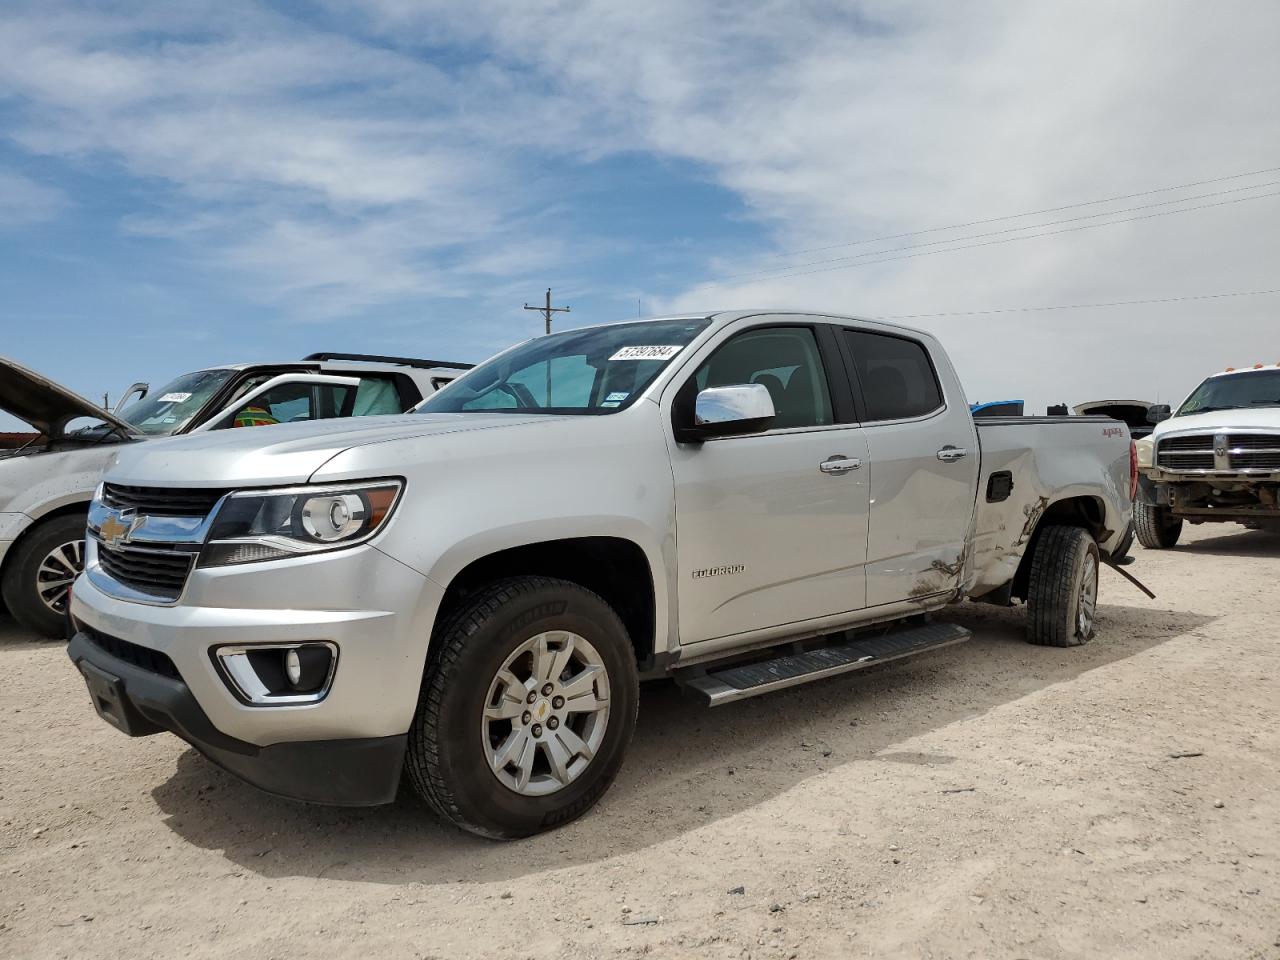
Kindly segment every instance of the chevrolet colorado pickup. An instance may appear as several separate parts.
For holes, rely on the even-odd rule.
[[[0,356],[0,409],[37,429],[19,448],[0,451],[0,593],[9,612],[27,628],[50,638],[64,637],[68,590],[82,569],[85,519],[93,492],[116,444],[237,426],[270,424],[322,418],[405,412],[472,365],[355,354],[317,353],[297,362],[236,364],[191,372],[148,395],[147,384],[135,384],[124,395],[125,402],[140,391],[140,397],[110,412],[12,360]]]
[[[1135,522],[1140,543],[1150,549],[1167,549],[1176,545],[1184,523],[1233,522],[1254,529],[1280,530],[1280,365],[1258,365],[1245,369],[1229,369],[1205,379],[1173,413],[1168,406],[1152,406],[1151,417],[1158,424],[1149,438],[1137,441],[1141,476],[1135,511]]]
[[[1130,523],[1134,460],[1125,427],[1104,417],[973,419],[946,353],[928,333],[843,317],[755,311],[623,323],[564,332],[519,344],[469,372],[407,416],[229,432],[121,448],[90,509],[87,566],[73,591],[70,653],[102,718],[132,736],[171,730],[229,771],[273,793],[321,803],[378,804],[393,801],[403,772],[438,815],[487,837],[522,837],[567,822],[594,805],[618,772],[636,723],[639,681],[669,676],[712,707],[958,642],[969,632],[928,615],[964,598],[1027,603],[1030,642],[1071,647],[1093,636],[1099,569]]]

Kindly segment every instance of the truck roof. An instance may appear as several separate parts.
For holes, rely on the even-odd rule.
[[[792,307],[775,307],[770,308],[740,309],[682,313],[636,319],[627,319],[587,325],[578,329],[589,329],[593,327],[608,326],[620,323],[652,323],[687,320],[708,320],[718,326],[730,323],[740,319],[762,315],[775,316],[800,316],[852,321],[860,323],[872,323],[935,339],[929,332],[890,321],[873,317],[834,313],[829,310],[804,309]]]
[[[1259,363],[1248,367],[1237,368],[1233,367],[1229,367],[1224,370],[1210,375],[1209,379],[1225,376],[1246,373],[1260,372],[1262,371],[1280,369],[1280,363],[1272,364],[1263,364]]]

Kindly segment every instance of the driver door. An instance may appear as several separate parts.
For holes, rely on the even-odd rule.
[[[725,339],[692,375],[699,389],[756,382],[769,388],[777,415],[771,428],[761,433],[689,443],[670,442],[676,501],[679,624],[681,644],[697,643],[861,609],[865,606],[869,472],[867,443],[857,422],[838,422],[831,396],[846,386],[833,338],[817,335],[821,325],[775,323],[743,329]]]

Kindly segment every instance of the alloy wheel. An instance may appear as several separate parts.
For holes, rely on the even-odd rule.
[[[73,540],[57,546],[44,557],[37,571],[37,591],[41,600],[50,610],[59,615],[65,614],[72,584],[83,570],[84,540]]]
[[[506,788],[526,796],[545,796],[567,787],[587,769],[603,741],[610,714],[609,679],[603,659],[589,641],[576,633],[556,630],[537,634],[522,643],[508,656],[490,684],[481,722],[482,741],[491,771]]]

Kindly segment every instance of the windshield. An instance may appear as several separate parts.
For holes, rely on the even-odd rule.
[[[1203,382],[1184,402],[1175,415],[1180,416],[1219,410],[1265,406],[1280,406],[1280,369],[1242,372],[1233,375],[1212,377]]]
[[[235,371],[224,369],[215,369],[194,372],[178,378],[159,390],[130,404],[119,415],[143,433],[152,436],[170,435],[184,428],[192,418],[232,376]]]
[[[708,320],[675,320],[617,324],[560,333],[528,341],[473,369],[417,408],[420,413],[469,412],[547,413],[571,415],[597,415],[613,413],[629,405],[654,379],[663,368],[708,325]]]

